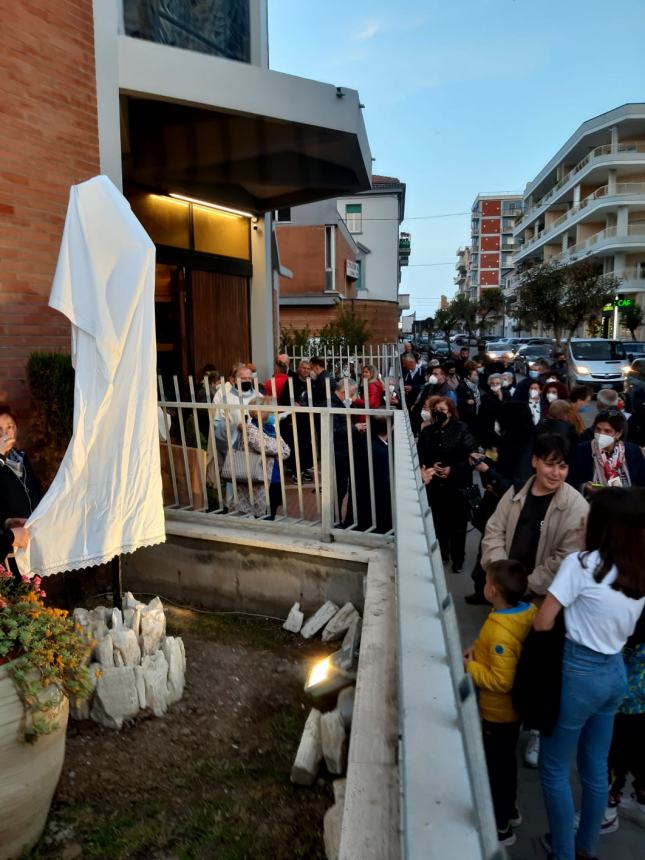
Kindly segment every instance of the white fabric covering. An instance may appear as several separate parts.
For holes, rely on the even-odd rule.
[[[98,176],[72,188],[61,247],[49,303],[72,322],[72,359],[75,369],[73,436],[52,485],[28,522],[32,539],[27,550],[15,552],[22,573],[45,575],[106,562],[116,555],[165,541],[157,411],[154,292],[155,280],[155,247],[132,212],[127,201],[106,176]]]

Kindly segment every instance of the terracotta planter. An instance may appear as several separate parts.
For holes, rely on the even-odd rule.
[[[37,843],[45,826],[51,802],[61,773],[65,750],[65,741],[68,716],[68,700],[64,697],[56,713],[52,715],[57,727],[52,733],[40,736],[33,744],[23,741],[24,721],[23,705],[5,665],[0,667],[0,860],[14,860]],[[43,689],[43,696],[52,695],[49,691]]]

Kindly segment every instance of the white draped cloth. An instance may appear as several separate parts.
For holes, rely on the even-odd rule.
[[[110,561],[114,556],[165,541],[156,389],[155,294],[155,246],[132,212],[128,202],[107,177],[99,176],[72,188],[61,246],[49,304],[69,318],[72,325],[72,362],[75,368],[73,436],[52,485],[27,523],[32,534],[28,549],[15,552],[22,573],[42,576]]]

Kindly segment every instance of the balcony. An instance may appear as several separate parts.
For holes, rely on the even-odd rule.
[[[613,249],[641,247],[645,249],[645,224],[630,225],[626,228],[611,227],[604,229],[582,241],[571,246],[564,252],[549,259],[558,262],[572,262],[581,255],[589,255]]]
[[[401,266],[407,266],[409,262],[409,258],[411,253],[411,234],[403,232],[399,236],[399,262]]]
[[[540,209],[548,204],[552,203],[555,199],[565,188],[573,178],[577,177],[588,166],[597,164],[600,158],[610,161],[609,156],[638,154],[645,156],[645,143],[635,142],[626,142],[621,144],[613,151],[611,145],[603,145],[595,148],[582,159],[559,180],[555,184],[548,192],[529,209],[525,212],[524,216],[515,229],[518,232],[525,229]],[[645,157],[641,160],[645,162]]]
[[[572,222],[576,215],[601,199],[605,205],[621,202],[620,198],[630,198],[643,196],[643,203],[645,203],[645,182],[625,182],[616,184],[615,191],[610,193],[608,185],[603,185],[578,203],[574,205],[550,224],[549,227],[545,227],[534,236],[526,240],[521,250],[522,255],[526,249],[539,243],[551,234],[555,235],[564,224]]]

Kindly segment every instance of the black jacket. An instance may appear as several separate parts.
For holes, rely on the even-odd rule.
[[[11,530],[0,530],[0,564],[2,564],[7,555],[12,551],[14,537]]]
[[[22,478],[19,478],[10,466],[6,465],[4,457],[0,457],[0,528],[4,527],[5,520],[9,518],[28,518],[41,500],[41,487],[28,459],[24,452],[20,452],[23,457],[23,463],[24,469]]]
[[[538,632],[532,628],[524,643],[517,666],[512,693],[513,704],[528,729],[536,729],[547,736],[551,735],[559,716],[561,691],[562,665],[565,635],[564,610],[557,614],[553,630]]]
[[[418,452],[421,465],[429,467],[439,462],[444,466],[451,466],[450,475],[445,479],[436,479],[456,488],[466,488],[472,481],[472,474],[468,456],[476,449],[477,444],[468,427],[464,422],[452,420],[442,426],[433,423],[421,431],[418,442]]]
[[[323,370],[316,379],[312,381],[312,398],[314,406],[327,406],[326,380],[329,379],[330,383],[330,396],[333,395],[336,388],[336,380],[330,375],[328,371]]]
[[[566,481],[578,490],[588,481],[593,481],[594,471],[591,442],[583,442],[577,445],[570,459],[570,468]],[[629,442],[625,442],[625,459],[632,486],[645,487],[645,459],[639,447]]]

